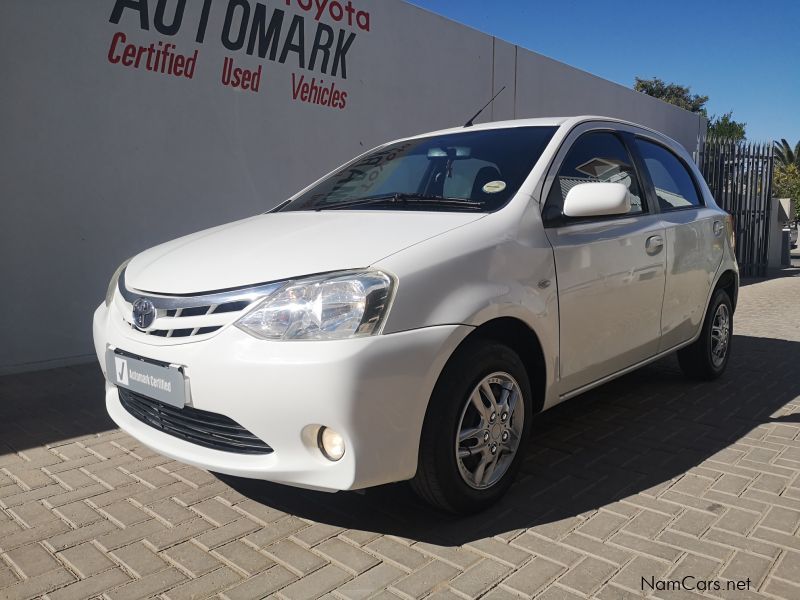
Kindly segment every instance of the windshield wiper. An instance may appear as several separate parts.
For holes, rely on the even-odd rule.
[[[318,206],[313,209],[317,211],[341,209],[358,206],[383,203],[416,204],[428,204],[438,206],[444,206],[465,209],[480,209],[484,207],[484,203],[453,197],[447,197],[439,195],[393,192],[395,193],[382,194],[364,197],[342,202]]]

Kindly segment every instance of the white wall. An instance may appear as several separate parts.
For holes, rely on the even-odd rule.
[[[148,31],[141,30],[138,11],[124,9],[118,25],[108,22],[116,0],[4,0],[0,5],[0,281],[0,373],[85,360],[91,351],[91,314],[104,295],[108,277],[120,261],[145,248],[183,234],[265,210],[352,155],[388,139],[462,123],[503,84],[508,88],[478,121],[519,117],[591,113],[627,118],[664,131],[692,149],[703,122],[695,115],[396,0],[351,0],[355,9],[369,12],[369,32],[345,25],[325,13],[318,21],[356,37],[346,55],[347,77],[330,76],[300,68],[295,52],[283,64],[223,48],[221,33],[229,0],[212,0],[203,44],[194,41],[204,2],[189,0],[179,31],[173,36],[159,34],[153,23],[159,0],[149,0]],[[197,68],[191,80],[113,64],[107,59],[113,35],[120,30],[135,44],[170,42],[186,55],[198,50]],[[292,73],[331,82],[348,93],[345,110],[292,101]],[[231,89],[220,84],[224,57],[250,69],[263,65],[259,93]],[[317,26],[315,14],[300,7],[315,0],[273,0],[265,3],[268,18],[276,7],[285,11],[281,42],[293,15],[303,15],[307,50],[311,49]],[[178,0],[166,0],[165,21],[169,22]],[[230,0],[247,3],[254,13],[258,0]]]

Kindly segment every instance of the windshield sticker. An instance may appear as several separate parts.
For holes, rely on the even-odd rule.
[[[487,183],[482,187],[483,192],[491,194],[497,193],[503,191],[506,187],[506,182],[499,180],[495,180]]]

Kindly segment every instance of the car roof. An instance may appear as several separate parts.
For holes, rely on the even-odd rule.
[[[517,127],[540,126],[560,126],[575,117],[543,117],[539,118],[531,118],[495,121],[474,124],[468,128],[461,126],[446,128],[441,130],[433,131],[411,137],[426,137],[432,135],[447,134],[463,132],[467,129],[474,131]]]
[[[656,137],[682,148],[680,144],[668,136],[651,128],[627,120],[597,115],[579,115],[577,116],[547,117],[518,119],[477,123],[466,129],[462,126],[427,132],[408,137],[398,141],[402,141],[438,135],[460,133],[467,131],[473,131],[499,129],[505,128],[541,126],[560,127],[564,126],[569,129],[583,122],[593,122],[597,121],[614,123],[634,127],[650,133]]]

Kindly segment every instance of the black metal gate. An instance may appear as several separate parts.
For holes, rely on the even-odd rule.
[[[759,144],[711,138],[700,142],[697,162],[718,205],[733,216],[736,239],[736,253],[741,276],[765,276],[767,271],[770,210],[774,156],[772,143]]]

